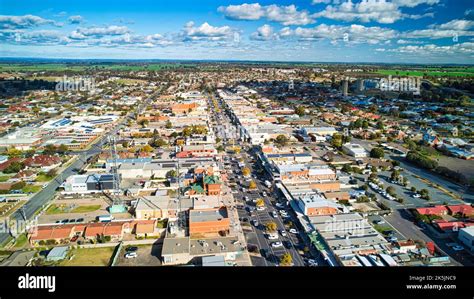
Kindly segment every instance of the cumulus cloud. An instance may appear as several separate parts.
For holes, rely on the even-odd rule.
[[[415,30],[407,32],[404,35],[405,38],[428,38],[433,39],[448,38],[464,36],[474,36],[474,32],[472,30],[474,27],[474,21],[468,20],[459,19],[455,19],[446,23],[438,25],[436,24],[431,25],[428,29]]]
[[[83,22],[84,21],[83,17],[79,15],[74,15],[76,16],[70,16],[68,19],[69,23],[72,24],[79,24]]]
[[[437,0],[421,0],[409,1],[401,0],[389,2],[385,0],[364,0],[355,4],[351,1],[344,2],[339,5],[329,5],[322,11],[314,15],[318,17],[323,17],[336,20],[350,22],[350,21],[371,22],[376,22],[384,24],[390,24],[405,18],[420,19],[418,18],[433,16],[433,14],[429,13],[421,15],[412,15],[403,13],[400,8],[404,6],[413,7],[422,3],[431,4],[437,3]]]
[[[474,43],[470,42],[464,42],[466,43],[461,43],[445,46],[441,46],[433,44],[424,45],[420,46],[416,45],[410,45],[397,48],[388,50],[394,52],[405,54],[429,55],[431,56],[458,55],[464,55],[468,54],[470,55],[474,54]]]
[[[131,32],[129,28],[125,26],[120,26],[110,25],[112,26],[102,27],[97,27],[79,28],[70,33],[70,38],[75,39],[85,39],[89,37],[99,37],[111,35],[121,35],[126,34]]]
[[[200,40],[215,41],[220,41],[228,39],[234,35],[235,30],[228,26],[217,27],[213,26],[206,22],[197,27],[195,25],[192,21],[186,24],[182,34],[184,41],[196,41]]]
[[[275,40],[279,38],[277,33],[276,35],[273,28],[269,25],[266,24],[256,29],[258,30],[257,31],[251,34],[250,38],[253,40],[258,40],[262,41]]]
[[[37,27],[41,25],[53,25],[58,26],[61,25],[53,20],[45,19],[41,17],[32,15],[16,16],[0,15],[0,29],[25,29],[30,28]]]
[[[300,10],[294,5],[282,6],[273,4],[267,6],[263,6],[258,3],[246,4],[236,5],[222,6],[218,8],[219,12],[223,13],[226,18],[234,20],[252,20],[267,19],[268,21],[272,21],[280,23],[286,26],[289,25],[306,25],[315,23],[315,18],[306,10]]]
[[[314,40],[327,39],[333,42],[342,40],[353,43],[362,43],[377,44],[395,38],[400,34],[396,31],[391,29],[374,26],[375,27],[368,27],[361,25],[353,24],[349,26],[331,25],[322,24],[312,28],[305,28],[299,27],[293,30],[286,28],[283,36],[287,37],[294,36],[301,40]]]

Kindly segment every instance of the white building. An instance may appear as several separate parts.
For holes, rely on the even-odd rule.
[[[470,226],[470,227],[463,228],[459,230],[458,238],[464,245],[468,247],[468,249],[472,252],[474,252],[474,226]]]
[[[347,143],[342,146],[342,150],[347,154],[356,158],[363,158],[368,156],[368,154],[366,150],[360,145],[358,144]]]

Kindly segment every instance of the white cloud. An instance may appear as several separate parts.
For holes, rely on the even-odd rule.
[[[82,16],[78,15],[73,15],[75,16],[70,16],[68,19],[69,23],[72,24],[79,24],[83,22],[84,20]]]
[[[278,35],[279,34],[274,33],[274,31],[272,27],[266,24],[257,29],[257,31],[251,34],[250,38],[254,40],[266,41],[271,40],[275,40],[279,38]]]
[[[0,29],[23,29],[35,27],[42,25],[53,25],[58,26],[61,25],[53,20],[45,19],[41,17],[32,15],[14,16],[0,15]]]
[[[401,7],[403,6],[406,7],[415,7],[422,4],[432,5],[437,4],[441,1],[439,0],[393,0],[394,3]]]
[[[414,30],[405,33],[404,36],[406,38],[428,38],[432,39],[449,38],[465,36],[474,36],[474,32],[472,30],[474,27],[474,21],[458,19],[454,19],[446,23],[438,25],[436,24],[429,26],[429,29]]]
[[[129,28],[125,26],[121,26],[111,25],[112,26],[102,27],[97,27],[79,28],[75,30],[70,34],[70,38],[75,39],[84,39],[88,37],[99,37],[111,35],[121,35],[126,34],[132,32]]]
[[[291,25],[306,25],[315,23],[314,16],[310,14],[307,10],[300,10],[294,5],[282,6],[273,4],[267,6],[263,6],[258,3],[236,5],[222,6],[218,8],[218,11],[223,13],[226,18],[234,20],[254,20],[265,19],[280,23],[286,26]]]
[[[194,22],[188,22],[185,27],[183,31],[183,36],[185,41],[191,41],[203,40],[214,41],[219,41],[228,39],[233,36],[235,30],[228,26],[216,27],[211,25],[206,22],[199,26],[200,27],[195,27]]]
[[[322,24],[312,28],[305,28],[299,27],[293,30],[284,27],[284,36],[281,31],[279,36],[284,37],[295,36],[301,40],[311,40],[328,39],[332,41],[346,41],[350,43],[362,43],[377,44],[395,38],[400,34],[396,31],[388,28],[376,27],[369,27],[354,24],[349,26],[331,25]]]
[[[433,14],[429,13],[422,15],[413,15],[402,13],[400,7],[405,6],[409,6],[407,1],[401,0],[392,2],[384,0],[363,0],[360,2],[354,3],[351,1],[346,1],[339,5],[329,5],[322,11],[316,14],[317,17],[323,17],[336,20],[349,22],[352,21],[358,21],[366,23],[369,22],[376,22],[386,24],[390,24],[402,19],[407,18],[416,19],[433,16]],[[437,1],[435,0],[418,0],[416,5],[410,6],[411,7],[424,3]]]
[[[405,46],[389,50],[392,52],[396,52],[404,54],[408,54],[425,55],[433,56],[456,55],[464,55],[468,54],[470,55],[474,54],[474,43],[470,42],[466,42],[464,43],[460,43],[447,46],[440,46],[433,44],[424,45],[420,46],[412,45]]]

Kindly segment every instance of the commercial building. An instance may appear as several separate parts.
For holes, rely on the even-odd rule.
[[[224,235],[229,233],[230,229],[230,220],[227,209],[226,207],[219,207],[221,208],[207,209],[198,209],[189,211],[189,232],[190,236],[204,235],[211,234],[215,234],[219,233]]]
[[[458,238],[464,245],[468,247],[469,250],[473,253],[474,253],[474,226],[469,226],[471,227],[466,227],[459,230]]]
[[[368,154],[366,150],[360,145],[358,144],[347,143],[342,146],[342,150],[347,154],[356,158],[364,158],[368,156]]]

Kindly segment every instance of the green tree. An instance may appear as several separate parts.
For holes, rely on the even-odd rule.
[[[280,146],[286,146],[288,144],[289,140],[285,135],[278,135],[275,140],[275,143]]]
[[[295,113],[300,116],[304,116],[305,114],[305,108],[303,106],[299,106],[295,109]]]
[[[166,123],[165,128],[167,129],[171,129],[173,126],[171,122],[171,121],[168,120]]]
[[[336,148],[340,149],[341,148],[343,143],[343,139],[342,135],[338,133],[334,133],[331,139],[331,145]]]
[[[372,148],[372,150],[370,152],[370,157],[379,159],[384,157],[384,150],[382,148],[376,147],[377,148]]]

